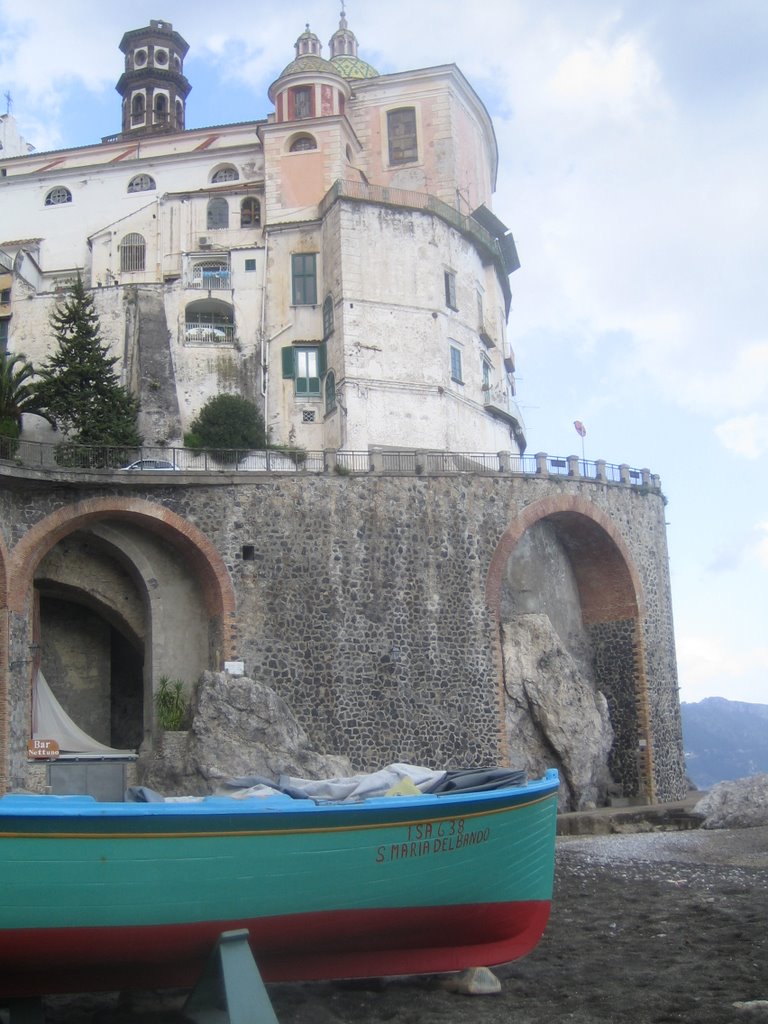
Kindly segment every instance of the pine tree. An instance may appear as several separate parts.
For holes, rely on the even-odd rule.
[[[113,369],[117,359],[110,356],[108,346],[101,341],[99,319],[91,296],[87,294],[79,276],[67,297],[58,304],[51,315],[50,323],[59,346],[40,371],[42,379],[36,390],[40,402],[70,442],[85,445],[136,447],[142,443],[136,424],[138,401],[120,383]]]

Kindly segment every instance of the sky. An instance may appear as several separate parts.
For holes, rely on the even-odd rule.
[[[584,457],[649,469],[661,477],[666,513],[681,699],[690,702],[709,697],[768,704],[768,38],[767,0],[436,0],[346,0],[347,17],[363,58],[383,73],[456,62],[477,92],[493,118],[501,158],[493,209],[515,235],[522,266],[511,278],[513,297],[508,334],[516,353],[519,404],[526,422],[529,452],[582,456],[582,441],[572,424],[584,422]],[[0,0],[0,97],[8,91],[21,134],[40,151],[89,144],[120,129],[120,102],[114,86],[122,71],[121,34],[157,19],[170,21],[191,46],[184,70],[193,87],[187,102],[188,128],[263,118],[271,111],[266,89],[294,55],[293,44],[308,22],[323,42],[323,56],[339,20],[340,0],[230,0],[217,10],[201,0],[133,0],[129,8],[112,0]]]

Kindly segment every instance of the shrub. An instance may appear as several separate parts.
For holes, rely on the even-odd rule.
[[[224,462],[236,461],[242,451],[252,449],[264,449],[266,445],[266,434],[263,417],[255,404],[242,396],[222,394],[211,399],[204,405],[184,439],[186,447],[197,450],[207,449]]]
[[[172,680],[163,675],[159,680],[154,699],[158,726],[165,731],[178,731],[183,729],[188,725],[189,705],[184,693],[184,684],[180,679]]]

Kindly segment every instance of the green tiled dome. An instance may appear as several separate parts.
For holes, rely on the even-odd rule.
[[[369,64],[358,57],[349,55],[340,55],[332,58],[331,62],[335,67],[340,75],[346,79],[366,79],[380,76],[378,71]]]
[[[292,61],[281,73],[280,78],[290,74],[305,72],[322,72],[331,73],[337,75],[340,73],[334,63],[314,54],[304,54]]]

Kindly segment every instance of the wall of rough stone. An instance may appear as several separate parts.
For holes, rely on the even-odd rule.
[[[684,771],[677,699],[674,646],[662,496],[656,491],[599,482],[504,475],[376,475],[271,475],[255,481],[199,474],[171,487],[133,478],[71,481],[65,490],[37,486],[33,495],[20,484],[4,496],[3,538],[9,553],[29,528],[70,504],[92,498],[106,499],[101,522],[119,532],[122,506],[138,499],[166,514],[175,513],[202,534],[221,556],[234,588],[236,610],[228,627],[226,653],[244,662],[246,674],[272,687],[289,704],[316,750],[345,754],[360,770],[398,759],[440,766],[491,764],[504,757],[503,694],[495,612],[485,603],[489,566],[504,538],[520,519],[563,508],[581,520],[594,516],[599,529],[610,529],[630,560],[644,635],[657,797],[672,800],[684,794]],[[168,616],[164,647],[189,643],[183,622]],[[12,616],[11,655],[28,641],[28,627],[22,616]],[[23,702],[24,681],[12,671],[8,687],[12,704]],[[24,709],[11,707],[15,743],[23,733]],[[598,647],[609,662],[611,645],[598,636]],[[609,669],[598,667],[598,678],[609,678]]]

